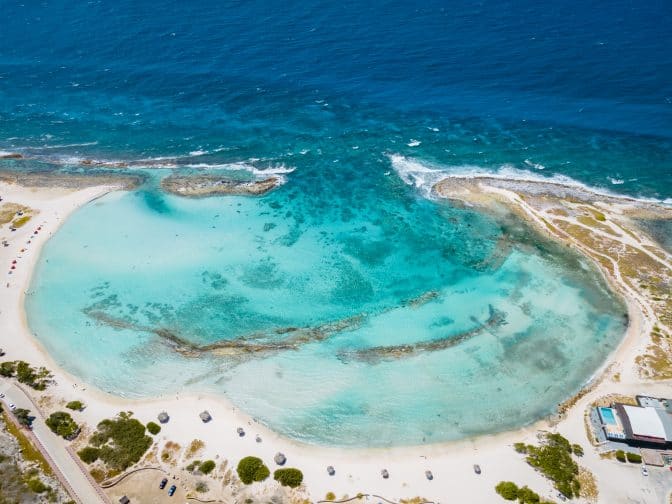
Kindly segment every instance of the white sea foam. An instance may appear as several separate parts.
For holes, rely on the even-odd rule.
[[[608,177],[608,178],[613,185],[619,185],[624,184],[624,181],[625,180],[612,177]]]
[[[208,152],[210,151],[202,150],[195,150],[189,152],[189,156],[194,157],[202,156],[210,153]]]
[[[672,198],[660,199],[619,194],[605,189],[587,185],[565,175],[555,174],[549,177],[516,168],[508,164],[502,165],[496,169],[491,170],[475,165],[464,165],[448,166],[434,165],[430,163],[413,159],[397,154],[390,154],[388,157],[394,170],[403,182],[414,187],[425,197],[434,199],[433,187],[440,181],[447,178],[479,178],[484,177],[522,183],[528,182],[535,183],[557,184],[572,189],[580,190],[617,199],[637,200],[642,202],[668,205],[672,205]]]
[[[78,143],[64,144],[50,145],[34,146],[28,146],[19,148],[19,150],[42,150],[64,148],[83,147],[96,145],[99,143],[96,141],[89,142]]]
[[[420,145],[421,143],[421,141],[414,139],[410,139],[410,140],[407,145],[410,147],[415,147]]]
[[[545,167],[543,164],[537,163],[536,163],[528,159],[525,159],[524,162],[525,164],[538,170],[542,170],[546,168]]]

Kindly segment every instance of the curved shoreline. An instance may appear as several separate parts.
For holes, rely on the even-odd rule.
[[[238,409],[220,395],[190,394],[182,398],[179,391],[175,398],[164,396],[148,399],[129,399],[113,395],[88,385],[80,386],[77,379],[59,366],[28,328],[23,301],[42,247],[48,238],[42,233],[22,261],[21,278],[13,277],[19,282],[2,294],[3,308],[14,299],[8,310],[2,309],[0,317],[5,323],[13,318],[15,323],[6,326],[15,337],[10,345],[3,339],[1,344],[8,352],[7,358],[21,358],[40,365],[45,364],[54,372],[58,383],[39,396],[72,399],[74,395],[84,399],[88,406],[81,416],[90,426],[130,406],[143,421],[154,420],[157,412],[163,409],[169,410],[172,418],[166,429],[170,437],[184,441],[201,435],[215,450],[231,460],[235,460],[234,455],[255,451],[268,460],[278,448],[288,454],[293,465],[316,468],[306,473],[306,482],[313,495],[320,495],[319,490],[334,488],[337,481],[322,475],[324,466],[333,463],[371,473],[353,485],[352,481],[341,482],[347,487],[370,490],[382,495],[405,491],[403,498],[442,490],[441,483],[435,481],[430,487],[422,477],[420,467],[431,467],[436,474],[438,469],[451,467],[457,475],[470,466],[469,458],[482,465],[485,457],[489,460],[488,470],[496,474],[494,459],[506,460],[500,479],[511,479],[503,470],[518,472],[517,480],[522,480],[537,488],[548,486],[546,482],[528,471],[524,463],[517,460],[510,447],[513,442],[534,439],[537,430],[551,428],[551,418],[545,418],[516,430],[427,445],[380,448],[347,448],[310,445],[278,435]],[[589,382],[596,380],[598,384],[572,406],[558,427],[569,418],[573,423],[577,414],[580,418],[588,400],[605,391],[605,381],[613,364],[620,365],[629,359],[641,337],[640,308],[635,300],[626,298],[630,315],[628,328],[622,340]],[[46,218],[51,236],[76,209],[116,189],[112,187],[95,187],[65,194],[57,189],[40,191],[56,193],[57,203],[44,205],[35,220]],[[217,424],[223,423],[230,428],[233,439],[237,425],[244,425],[263,436],[264,444],[231,448],[228,442],[222,445],[212,438],[219,434],[199,424],[196,414],[203,409],[210,409]],[[377,475],[381,464],[386,465],[392,474],[417,472],[419,476],[408,479],[414,483],[392,489],[381,482]],[[638,380],[614,388],[638,391],[646,386],[655,391],[669,384],[665,382],[651,383]],[[489,497],[495,493],[477,481],[482,496]],[[14,187],[20,198],[36,192]],[[467,458],[456,461],[455,452]],[[9,187],[0,186],[3,195]],[[251,432],[246,441],[252,441]],[[573,435],[582,434],[574,429]],[[450,481],[444,480],[450,489]],[[409,494],[408,487],[415,489]]]

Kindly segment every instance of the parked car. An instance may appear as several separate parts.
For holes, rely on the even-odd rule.
[[[10,410],[14,410],[16,409],[16,405],[14,403],[10,403],[9,406]]]
[[[0,393],[0,398],[5,398],[5,394],[4,393]]]
[[[565,501],[567,500],[566,496],[564,494],[560,493],[558,493],[557,496],[560,500],[564,502]]]
[[[641,470],[644,477],[649,475],[648,469],[647,467],[643,465]]]
[[[167,478],[163,478],[160,483],[159,486],[159,487],[162,491],[166,486],[168,482],[168,480]]]
[[[480,465],[476,464],[474,464],[473,468],[475,473],[480,475],[481,474],[481,470]]]
[[[177,488],[176,485],[172,485],[169,489],[168,492],[168,496],[172,497],[176,491]]]

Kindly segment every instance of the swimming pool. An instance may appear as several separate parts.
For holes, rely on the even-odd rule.
[[[604,407],[600,407],[599,410],[600,416],[605,424],[612,425],[618,425],[613,411],[611,408]]]

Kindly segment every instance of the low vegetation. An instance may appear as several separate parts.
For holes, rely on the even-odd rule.
[[[161,427],[157,424],[154,422],[150,422],[146,425],[147,429],[152,435],[156,435],[161,431]]]
[[[198,460],[195,460],[188,465],[185,469],[190,472],[194,472],[197,471],[203,474],[208,474],[212,472],[216,467],[216,463],[212,460],[207,460],[202,462]]]
[[[82,402],[78,400],[73,400],[75,401],[71,401],[66,404],[66,408],[71,410],[78,411],[82,411],[85,407],[85,406]]]
[[[0,364],[0,376],[15,378],[21,383],[25,384],[36,390],[40,391],[45,390],[52,381],[53,377],[49,370],[43,367],[38,368],[34,368],[24,361],[7,361]]]
[[[116,418],[103,420],[98,424],[96,432],[89,439],[89,448],[97,449],[97,452],[85,448],[78,452],[83,461],[90,463],[82,458],[83,453],[89,461],[94,458],[104,462],[108,468],[115,470],[124,470],[131,466],[139,461],[152,444],[152,438],[145,434],[146,429],[144,425],[136,419],[132,418],[132,412],[121,412]]]
[[[7,417],[5,412],[2,412],[6,431],[17,440],[23,459],[27,461],[36,463],[44,474],[52,475],[52,471],[51,468],[40,452],[32,443],[24,433],[13,424]]]
[[[31,218],[31,216],[29,215],[23,215],[13,220],[12,225],[15,228],[19,228],[26,224]]]
[[[77,436],[80,430],[79,426],[77,424],[73,419],[70,414],[66,412],[59,411],[51,414],[45,421],[46,425],[56,434],[66,439],[70,440]]]
[[[628,462],[632,463],[636,463],[638,464],[642,462],[642,458],[641,455],[629,452],[627,453],[626,454],[626,458]]]
[[[275,471],[274,474],[274,479],[279,482],[282,486],[286,486],[291,488],[295,488],[301,485],[303,479],[303,475],[301,471],[295,468],[283,468]]]
[[[248,485],[257,482],[265,481],[270,475],[270,471],[260,458],[249,456],[240,460],[240,461],[237,467],[237,473],[240,479],[244,484]]]
[[[521,504],[551,504],[540,498],[539,494],[538,494],[526,486],[518,487],[515,483],[508,481],[502,481],[496,485],[495,490],[500,496],[506,500],[513,501],[517,501]]]
[[[87,464],[91,464],[98,460],[100,452],[98,448],[87,446],[77,452],[81,460]]]
[[[333,491],[332,493],[331,490],[329,493],[328,491],[325,497],[325,500],[332,500],[332,501],[336,499],[336,496]]]
[[[21,408],[16,408],[18,409],[13,410],[13,414],[19,424],[25,427],[30,428],[34,419],[30,414],[30,410]]]
[[[206,475],[210,473],[215,469],[216,465],[214,461],[212,460],[207,460],[200,464],[199,469],[200,472]]]
[[[569,499],[580,494],[580,483],[578,478],[579,470],[578,464],[572,459],[573,447],[568,440],[559,434],[545,433],[541,437],[539,446],[518,444],[513,447],[520,453],[526,454],[526,461],[552,482],[555,488]]]

